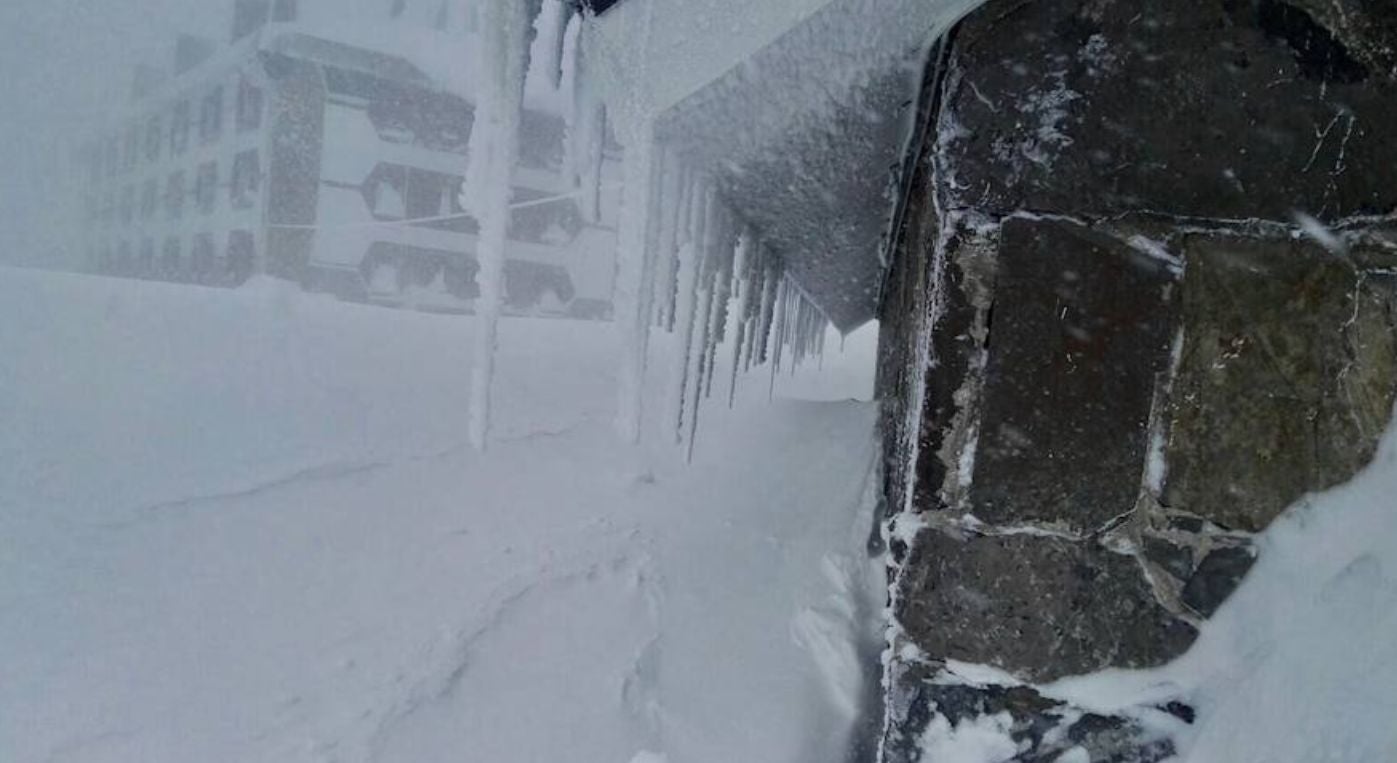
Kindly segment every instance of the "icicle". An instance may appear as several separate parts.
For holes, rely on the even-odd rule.
[[[771,363],[768,399],[774,398],[775,379],[781,367],[782,351],[784,346],[788,314],[787,303],[788,286],[783,279],[777,289],[773,311],[775,323],[773,335],[771,339]]]
[[[720,344],[727,340],[727,329],[729,317],[736,252],[740,234],[732,214],[724,210],[720,228],[723,236],[717,241],[718,249],[714,279],[715,300],[711,321],[709,355],[704,393],[706,398],[711,396],[717,364],[717,352]]]
[[[656,143],[651,155],[651,167],[647,209],[644,270],[639,320],[645,324],[647,338],[651,327],[656,325],[655,317],[661,267],[660,258],[668,255],[661,252],[661,232],[664,204],[665,159],[667,152]],[[648,341],[642,348],[643,367],[648,368]]]
[[[600,218],[600,189],[606,127],[605,109],[597,94],[593,80],[587,70],[586,51],[582,41],[586,36],[579,34],[575,45],[573,71],[574,84],[573,105],[568,125],[567,163],[574,185],[584,191],[580,206],[584,217],[594,225]]]
[[[692,377],[689,413],[688,456],[692,459],[697,432],[699,407],[703,398],[714,349],[713,321],[716,310],[715,293],[723,271],[721,260],[727,233],[729,216],[718,201],[715,190],[706,183],[705,196],[699,240],[701,256],[697,298],[699,309],[694,313],[698,321],[699,343],[692,348],[695,368]]]
[[[753,286],[751,279],[752,264],[756,257],[757,244],[754,231],[749,224],[742,229],[734,257],[734,268],[737,297],[735,333],[729,382],[728,405],[731,409],[735,403],[737,380],[742,364],[744,345],[747,339],[750,320],[750,297]]]
[[[643,294],[646,278],[646,262],[653,249],[649,241],[656,149],[652,125],[648,122],[630,126],[624,157],[624,203],[619,224],[615,295],[616,325],[621,337],[622,360],[618,388],[617,432],[627,442],[639,441],[644,375],[644,357],[649,334],[648,305]]]
[[[668,406],[674,427],[676,442],[682,442],[686,417],[686,403],[689,369],[697,317],[699,276],[701,268],[703,225],[705,219],[707,197],[706,184],[701,178],[690,178],[684,215],[686,222],[684,239],[679,251],[676,309],[678,340],[669,377]]]
[[[772,356],[771,345],[774,340],[778,315],[781,286],[781,277],[778,269],[774,265],[768,267],[765,276],[765,287],[763,299],[764,304],[760,334],[761,338],[761,344],[758,356],[758,365],[769,362]]]
[[[574,27],[574,19],[579,19],[572,3],[561,0],[547,0],[545,11],[541,16],[542,20],[540,34],[544,39],[543,51],[546,57],[540,64],[540,69],[556,92],[563,87],[565,51],[570,32]]]
[[[753,365],[759,365],[761,361],[760,353],[766,340],[766,332],[769,330],[765,323],[770,301],[772,296],[768,287],[770,266],[769,267],[770,256],[764,249],[758,252],[759,259],[754,265],[754,287],[757,291],[753,312],[752,323],[744,367],[744,371],[750,371]]]
[[[661,166],[661,178],[658,201],[659,209],[658,241],[656,255],[655,295],[656,299],[654,320],[656,325],[666,330],[673,330],[677,267],[678,229],[680,222],[680,208],[683,203],[683,170],[674,151],[667,149],[662,151]]]
[[[705,264],[706,275],[701,276],[697,299],[700,306],[697,315],[702,317],[702,324],[699,328],[700,339],[694,361],[695,365],[693,379],[688,421],[689,431],[687,439],[688,459],[692,460],[697,433],[698,421],[698,410],[703,398],[704,380],[707,375],[708,360],[711,355],[712,336],[711,329],[711,317],[714,310],[714,299],[716,270]]]
[[[485,0],[476,69],[482,74],[482,85],[477,97],[475,126],[471,136],[467,173],[471,205],[482,224],[476,250],[480,286],[469,411],[469,438],[477,449],[485,449],[490,429],[492,391],[498,323],[502,295],[504,253],[512,188],[511,177],[518,146],[518,132],[529,53],[529,31],[542,3],[513,0]]]

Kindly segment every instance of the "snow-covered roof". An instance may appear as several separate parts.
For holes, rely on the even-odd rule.
[[[647,112],[655,119],[658,137],[715,176],[729,205],[759,229],[768,245],[785,260],[788,272],[836,326],[847,331],[874,317],[882,273],[881,244],[895,200],[896,177],[910,129],[927,47],[979,0],[777,0],[756,4],[740,0],[627,0],[593,21],[590,65],[601,70],[607,104]]]
[[[423,72],[403,57],[354,46],[304,33],[293,32],[278,35],[265,44],[263,49],[268,52],[281,54],[293,58],[315,62],[388,80],[427,87],[433,83]]]

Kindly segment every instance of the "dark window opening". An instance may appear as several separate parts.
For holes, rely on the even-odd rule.
[[[185,196],[185,174],[182,170],[170,174],[167,182],[165,203],[169,219],[176,220],[182,218]]]
[[[406,168],[398,165],[379,164],[364,183],[362,192],[370,212],[377,220],[400,220],[406,217],[406,199],[407,173]]]
[[[222,130],[223,92],[222,86],[216,88],[204,98],[201,106],[200,125],[200,137],[202,141],[209,142],[218,138]]]
[[[208,215],[214,210],[216,201],[217,181],[218,176],[216,162],[207,162],[199,166],[195,184],[195,202],[201,212]]]
[[[509,237],[514,240],[554,245],[564,245],[575,239],[585,225],[575,199],[564,199],[549,202],[517,207],[512,211],[509,229]],[[512,200],[516,203],[534,201],[548,195],[538,192],[515,189]]]
[[[234,208],[247,208],[252,206],[260,185],[260,174],[259,159],[257,150],[253,149],[237,154],[234,160],[231,182],[231,200]]]
[[[251,82],[246,77],[240,81],[238,92],[236,114],[237,129],[241,132],[257,129],[261,124],[264,99],[262,89]]]
[[[192,246],[190,267],[193,279],[201,283],[211,283],[216,272],[215,251],[212,234],[202,233],[195,236]]]
[[[462,180],[460,176],[432,172],[414,168],[409,170],[407,181],[406,206],[407,217],[412,220],[422,220],[421,226],[462,233],[478,233],[478,225],[475,219],[465,215],[459,196]]]

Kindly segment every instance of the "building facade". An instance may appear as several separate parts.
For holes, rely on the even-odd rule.
[[[237,0],[228,46],[186,36],[176,44],[173,68],[143,67],[136,72],[130,110],[85,144],[79,154],[85,256],[90,270],[106,274],[212,285],[236,286],[260,271],[350,299],[466,310],[476,295],[474,250],[478,226],[461,192],[473,115],[469,70],[472,19],[449,4],[397,2],[369,4],[356,16],[329,2]],[[566,104],[545,85],[532,88],[522,124],[504,294],[509,310],[607,315],[614,268],[616,194],[604,194],[584,210],[568,162]],[[603,152],[599,173],[617,162],[615,145]]]

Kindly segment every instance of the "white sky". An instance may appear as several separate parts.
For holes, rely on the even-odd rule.
[[[172,56],[173,38],[183,30],[224,39],[228,32],[232,0],[0,0],[0,262],[42,262],[48,247],[46,234],[61,217],[51,215],[57,191],[44,183],[46,165],[78,136],[126,98],[130,88],[131,70],[137,61],[167,62]]]

